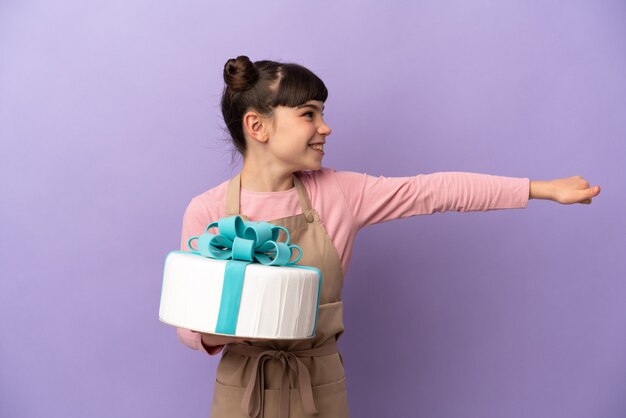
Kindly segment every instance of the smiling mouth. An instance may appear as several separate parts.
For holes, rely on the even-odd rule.
[[[319,152],[324,153],[323,147],[324,145],[320,143],[316,143],[318,144],[313,144],[309,145],[309,147]]]

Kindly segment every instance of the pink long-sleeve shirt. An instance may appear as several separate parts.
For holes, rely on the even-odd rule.
[[[297,173],[309,194],[313,208],[317,211],[341,259],[344,275],[347,271],[351,257],[353,244],[358,231],[365,226],[406,217],[450,211],[484,211],[500,209],[527,208],[528,203],[530,182],[528,178],[516,178],[464,172],[442,172],[405,177],[376,177],[361,173],[337,171],[326,167],[319,170]],[[241,212],[254,221],[269,221],[302,213],[296,188],[275,192],[255,192],[241,189]],[[226,215],[226,195],[228,180],[193,198],[187,208],[183,220],[181,249],[188,250],[187,242],[190,237],[202,234],[208,224]],[[177,328],[178,338],[189,347],[213,355],[221,351],[222,346],[208,347],[202,345],[199,333]]]

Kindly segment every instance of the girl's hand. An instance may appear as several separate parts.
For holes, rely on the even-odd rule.
[[[575,203],[590,204],[593,198],[599,194],[601,190],[599,186],[590,187],[589,183],[582,176],[575,176],[566,178],[547,181],[530,181],[530,199],[548,199],[563,204],[571,204]]]

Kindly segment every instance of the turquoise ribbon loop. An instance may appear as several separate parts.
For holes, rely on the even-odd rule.
[[[245,221],[239,216],[230,216],[209,224],[203,234],[191,237],[188,241],[188,246],[192,252],[208,258],[220,260],[229,260],[226,265],[224,277],[224,282],[216,329],[216,333],[225,334],[235,334],[246,267],[251,263],[257,262],[264,265],[273,266],[291,266],[296,264],[303,256],[301,248],[294,244],[289,244],[290,236],[287,228],[265,222]],[[282,230],[287,238],[284,242],[277,241]],[[220,234],[212,234],[208,230],[217,227]],[[291,260],[296,249],[299,253],[295,259]],[[192,246],[193,241],[197,241],[195,250]]]

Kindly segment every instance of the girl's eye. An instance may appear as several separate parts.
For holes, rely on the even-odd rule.
[[[303,116],[306,116],[313,117],[313,112],[309,111],[310,112],[306,112]]]

